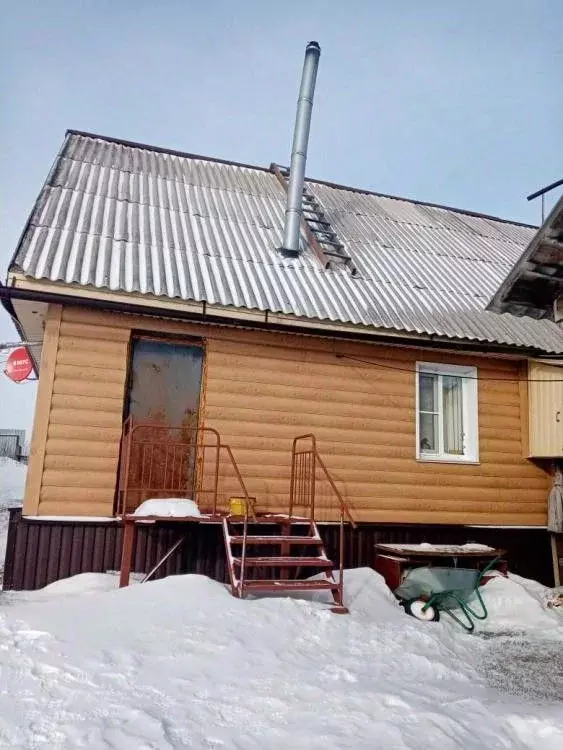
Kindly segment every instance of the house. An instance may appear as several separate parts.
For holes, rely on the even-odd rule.
[[[7,457],[17,461],[24,461],[25,430],[9,429],[0,429],[0,457]]]
[[[489,309],[496,312],[508,312],[515,315],[528,316],[538,319],[549,318],[563,326],[563,197],[561,197],[539,230],[533,237],[490,302]]]
[[[497,312],[531,317],[535,319],[552,319],[563,328],[563,200],[562,196],[534,236],[489,304],[488,309]],[[537,402],[530,407],[543,415],[540,432],[538,420],[537,440],[542,442],[541,453],[554,456],[554,481],[548,504],[548,528],[552,532],[551,541],[555,582],[558,586],[563,579],[563,358],[549,362],[535,363],[532,370],[535,377],[543,381],[541,391],[535,394]],[[563,184],[561,180],[530,197],[544,193]]]
[[[199,499],[202,509],[226,514],[231,496],[241,492],[231,465],[208,475],[194,452],[184,456],[177,486],[170,474],[175,449],[157,437],[163,423],[184,437],[204,428],[229,448],[248,492],[261,512],[287,513],[294,437],[314,433],[319,456],[358,526],[345,532],[346,565],[369,565],[375,541],[479,541],[506,548],[517,571],[547,579],[551,576],[546,514],[554,447],[542,445],[541,421],[558,393],[527,374],[563,353],[563,332],[554,322],[486,311],[488,302],[536,233],[536,228],[475,213],[307,179],[299,247],[293,255],[282,251],[287,184],[283,168],[245,165],[69,130],[15,251],[1,296],[26,340],[42,341],[37,402],[23,512],[13,511],[6,563],[5,586],[32,588],[74,572],[119,568],[121,546],[120,514],[132,512],[148,495],[177,497],[216,477],[219,490]],[[167,570],[192,570],[224,577],[224,554],[219,525],[191,523],[189,543]],[[133,565],[147,571],[174,535],[165,528],[138,541]],[[317,502],[322,535],[334,557],[337,546],[334,523],[339,516],[322,495]],[[132,418],[147,431],[135,453],[123,454]],[[154,467],[153,478],[143,476],[143,466]]]

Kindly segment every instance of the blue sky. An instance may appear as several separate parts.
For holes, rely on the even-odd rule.
[[[303,52],[307,40],[316,39],[322,47],[307,172],[310,176],[535,223],[540,219],[540,205],[525,202],[527,193],[563,176],[563,98],[561,94],[563,4],[557,0],[439,0],[255,1],[133,0],[0,0],[0,103],[0,261],[2,276],[35,198],[69,127],[219,157],[258,164],[287,163]],[[0,375],[1,426],[30,427],[34,385],[14,385]],[[0,341],[15,336],[9,318],[0,310]]]

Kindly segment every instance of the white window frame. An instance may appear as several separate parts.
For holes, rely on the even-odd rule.
[[[479,463],[478,418],[478,391],[477,382],[478,372],[476,367],[426,362],[416,362],[416,457],[418,461],[464,463]],[[441,376],[456,376],[464,378],[462,382],[462,409],[464,429],[463,441],[464,451],[462,455],[445,453],[442,449],[443,443],[443,421],[442,414],[443,406],[439,403],[438,436],[438,452],[426,452],[420,449],[419,374],[435,374]],[[442,389],[440,385],[439,392],[439,399],[442,399]]]

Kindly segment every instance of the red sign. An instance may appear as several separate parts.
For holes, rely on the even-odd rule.
[[[11,352],[7,360],[6,368],[5,372],[8,377],[15,382],[21,382],[27,379],[31,373],[33,368],[33,364],[26,347],[19,347]]]

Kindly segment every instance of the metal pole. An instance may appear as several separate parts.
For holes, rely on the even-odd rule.
[[[304,181],[314,93],[321,49],[317,42],[309,42],[306,49],[296,115],[290,167],[290,172],[288,188],[283,241],[281,250],[288,255],[296,257],[299,253],[299,245],[302,211]]]
[[[178,549],[181,544],[185,541],[186,535],[182,535],[177,541],[169,550],[155,565],[144,577],[141,582],[144,583],[149,580],[152,576],[165,561]]]
[[[545,218],[545,194],[542,193],[541,198],[541,221],[543,225]]]

